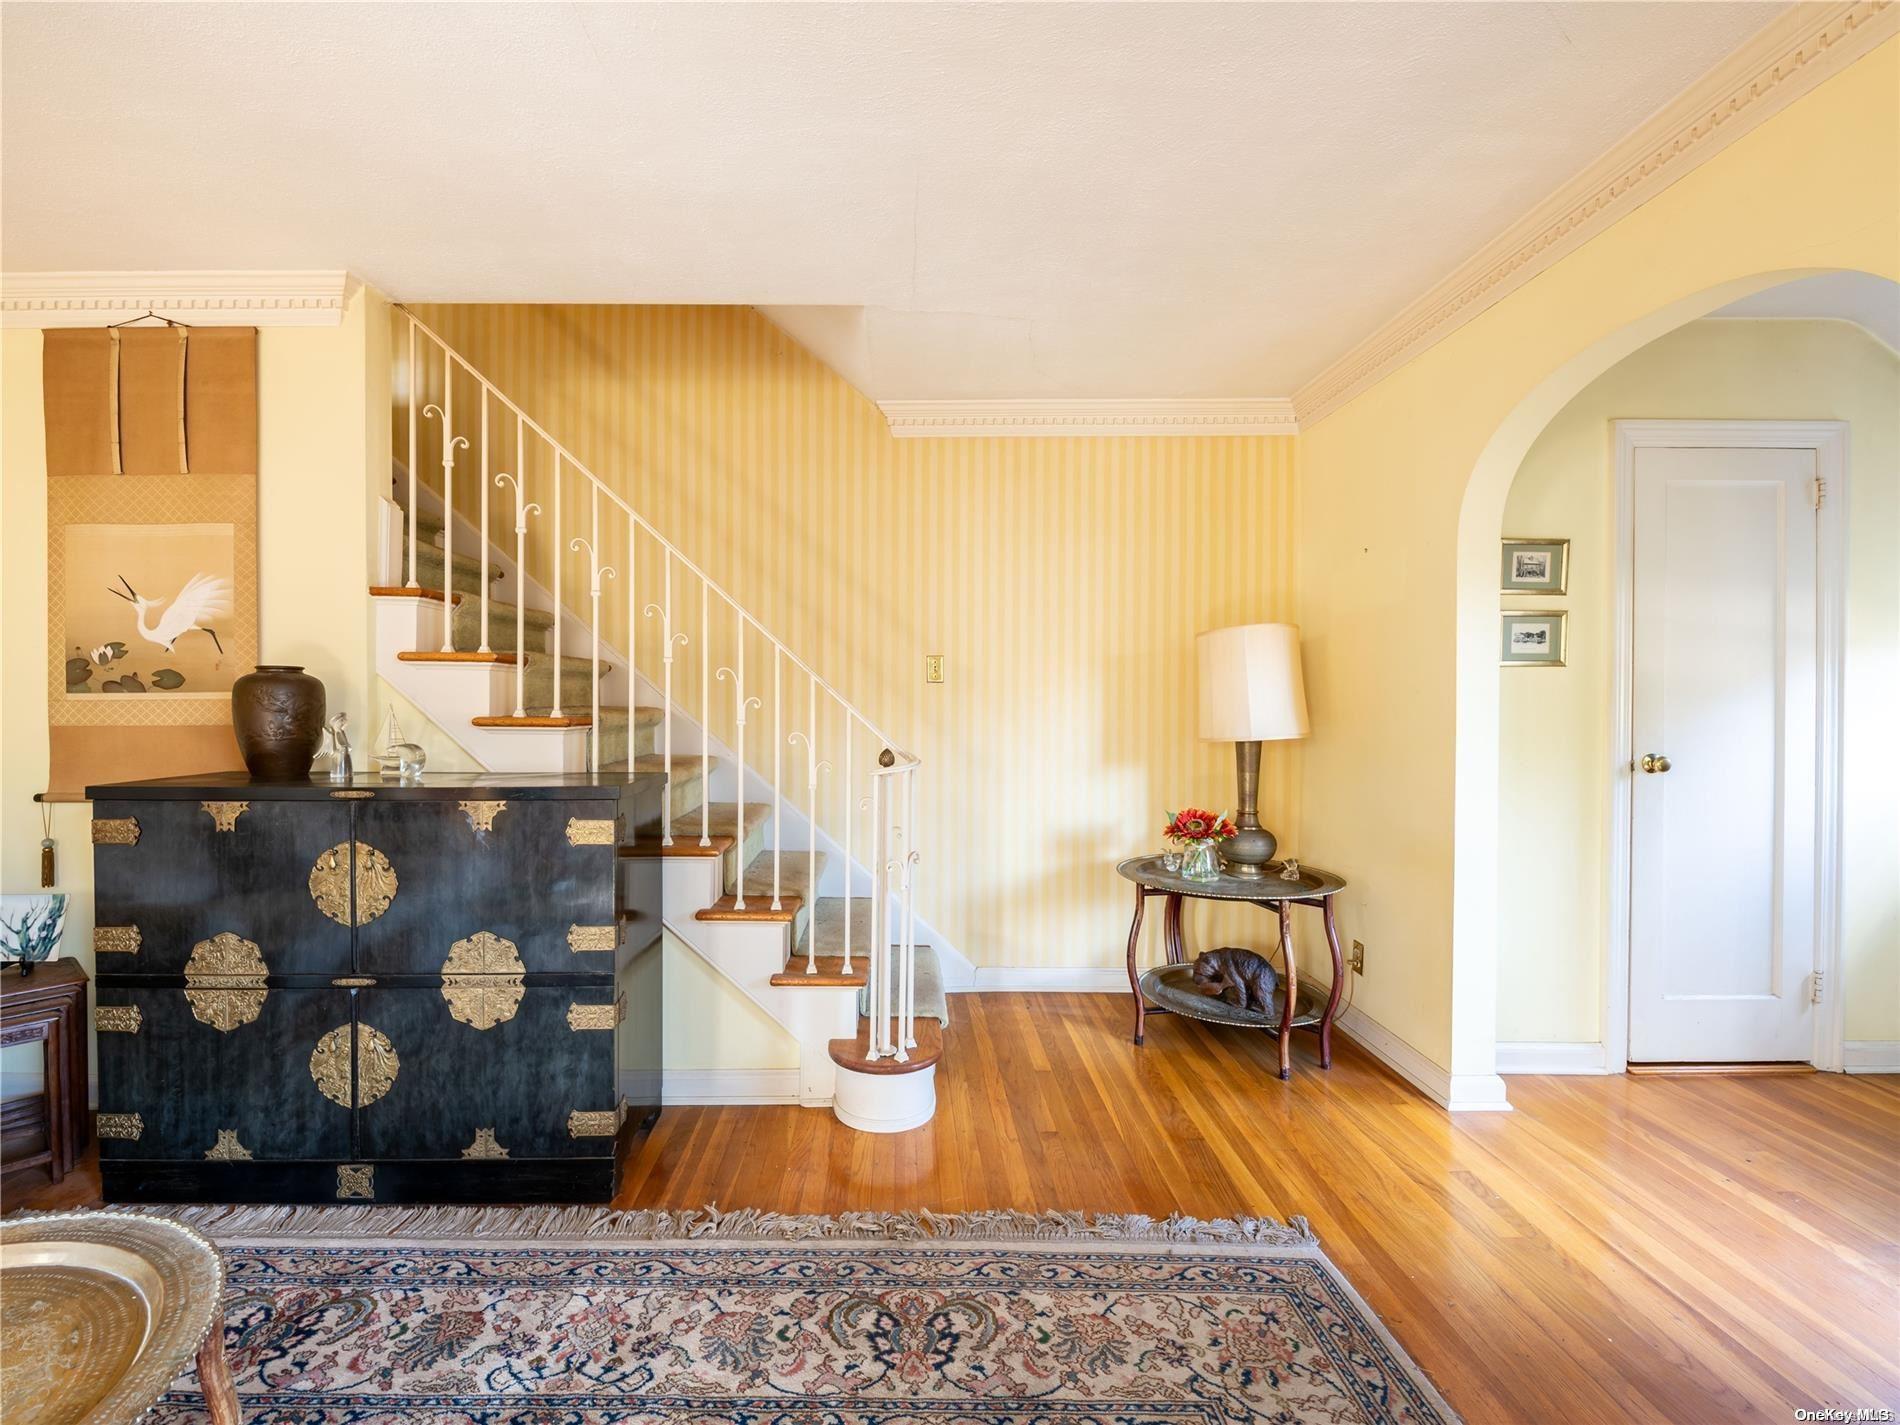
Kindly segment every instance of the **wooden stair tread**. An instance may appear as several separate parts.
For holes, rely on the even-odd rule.
[[[440,603],[444,598],[444,592],[439,588],[432,589],[402,585],[394,586],[386,586],[370,585],[369,592],[372,597],[401,597],[430,599]]]
[[[493,650],[486,652],[456,649],[424,651],[400,651],[397,656],[400,661],[426,663],[435,662],[516,665],[523,656],[512,650]],[[592,667],[592,658],[563,654],[562,665],[569,671],[586,671]],[[527,666],[532,670],[541,670],[552,658],[551,654],[530,649],[526,654]],[[612,664],[603,659],[599,665],[602,675],[612,672]],[[642,719],[642,726],[657,720],[658,710],[651,710],[657,715],[652,719]]]
[[[674,819],[671,830],[674,842],[668,847],[657,842],[636,844],[634,854],[676,857],[721,857],[739,843],[735,803],[715,801],[709,804],[710,846],[701,846],[698,839],[701,833],[701,816],[698,807]],[[757,802],[747,802],[744,832],[748,837],[769,818],[769,805]]]
[[[511,715],[479,716],[471,719],[471,723],[476,727],[529,729],[538,728],[588,728],[592,726],[592,718],[588,714],[555,716],[530,714],[519,717]]]
[[[805,973],[806,960],[804,954],[795,954],[788,962],[784,970],[772,976],[770,982],[773,986],[814,988],[825,987],[862,987],[866,982],[862,954],[854,955],[853,969],[848,975],[842,971],[842,956],[818,956],[816,974]]]
[[[799,896],[787,892],[781,893],[779,909],[772,909],[772,898],[769,891],[762,895],[748,893],[744,910],[738,908],[735,896],[729,894],[722,897],[712,905],[696,912],[695,918],[704,921],[753,922],[789,922],[795,919],[803,904]]]
[[[623,849],[622,855],[638,857],[670,857],[711,858],[724,855],[735,844],[733,838],[715,835],[710,838],[710,845],[701,846],[696,838],[685,839],[676,832],[674,841],[669,845],[656,841],[639,841]]]
[[[513,714],[481,716],[470,719],[473,725],[482,727],[557,728],[587,728],[593,726],[590,712],[575,712],[554,716],[550,714],[529,713],[517,718]],[[602,706],[603,726],[618,726],[626,720],[629,710],[625,707]],[[662,759],[654,753],[649,767],[647,755],[638,759],[640,771],[658,771],[662,769]],[[625,760],[604,766],[601,771],[627,771]],[[676,766],[682,760],[675,757]]]
[[[742,882],[746,904],[743,910],[738,909],[736,895],[728,894],[709,907],[696,913],[696,918],[709,921],[792,921],[806,902],[813,878],[813,867],[808,851],[801,849],[783,851],[779,873],[780,909],[772,910],[773,888],[773,858],[769,849],[759,853],[745,869]],[[828,857],[821,851],[816,858],[816,873],[821,879]],[[685,820],[692,828],[694,820],[690,814]],[[674,834],[676,840],[681,834],[676,823]],[[698,832],[695,828],[690,833],[696,840]]]
[[[869,1021],[861,1018],[855,1037],[831,1039],[828,1043],[828,1055],[837,1067],[867,1074],[888,1075],[914,1073],[935,1065],[943,1056],[943,1027],[934,1019],[917,1019],[913,1025],[917,1046],[908,1050],[908,1059],[902,1062],[889,1057],[872,1060],[869,1056]]]

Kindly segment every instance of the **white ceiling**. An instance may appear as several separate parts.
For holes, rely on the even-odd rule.
[[[347,268],[403,300],[756,303],[876,398],[1265,396],[1287,394],[1779,14],[1781,3],[1426,3],[1401,4],[363,4],[5,4],[0,265],[6,270]]]
[[[1833,272],[1800,279],[1768,289],[1711,312],[1711,319],[1826,319],[1848,321],[1860,325],[1892,349],[1900,352],[1900,285],[1871,273]]]

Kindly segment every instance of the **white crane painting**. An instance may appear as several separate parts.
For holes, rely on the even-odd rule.
[[[118,580],[124,591],[108,586],[108,592],[134,605],[137,615],[137,633],[144,639],[170,654],[181,637],[196,632],[208,635],[222,656],[223,646],[209,621],[232,613],[232,589],[229,580],[195,572],[177,594],[168,598],[150,598],[139,595],[121,574]],[[149,621],[152,610],[162,608],[156,623]]]
[[[246,591],[255,566],[239,562],[234,526],[210,522],[199,524],[67,524],[64,531],[60,578],[64,588],[62,624],[66,693],[74,698],[130,695],[205,698],[228,694],[236,676],[255,659],[254,595]]]

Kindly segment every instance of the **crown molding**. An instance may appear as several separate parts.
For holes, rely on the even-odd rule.
[[[1837,72],[1900,31],[1900,13],[1891,0],[1833,0],[1791,8],[1476,254],[1298,389],[1293,399],[1301,425],[1309,427],[1469,321]]]
[[[0,327],[90,327],[128,320],[152,311],[190,325],[223,326],[329,326],[339,324],[357,281],[345,271],[171,271],[139,272],[82,271],[0,273]]]
[[[1118,436],[1291,435],[1298,430],[1292,401],[1282,397],[1260,398],[912,400],[878,401],[894,438]]]

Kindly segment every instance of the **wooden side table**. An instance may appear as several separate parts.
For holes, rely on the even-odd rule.
[[[87,975],[75,960],[58,960],[37,964],[29,975],[20,974],[17,965],[0,966],[0,1047],[37,1041],[43,1044],[46,1150],[0,1165],[9,1170],[44,1163],[55,1184],[75,1166],[90,1137],[88,1124]]]
[[[1127,945],[1127,968],[1136,1011],[1134,1044],[1143,1044],[1147,1014],[1173,1012],[1160,1005],[1151,1006],[1143,992],[1137,954],[1147,898],[1158,895],[1166,897],[1164,927],[1167,964],[1185,964],[1182,922],[1184,898],[1242,901],[1276,912],[1282,964],[1284,1005],[1278,1032],[1279,1077],[1290,1077],[1290,1041],[1294,1027],[1311,1027],[1318,1033],[1322,1068],[1330,1068],[1331,1050],[1330,1033],[1344,985],[1344,968],[1332,900],[1347,885],[1342,876],[1301,865],[1297,880],[1280,879],[1278,865],[1270,867],[1263,880],[1223,875],[1212,881],[1195,881],[1166,869],[1159,855],[1127,859],[1117,864],[1117,872],[1135,885],[1136,905]],[[1325,1005],[1316,1015],[1298,1015],[1299,981],[1291,927],[1291,909],[1294,905],[1320,909],[1332,963],[1332,982]]]

